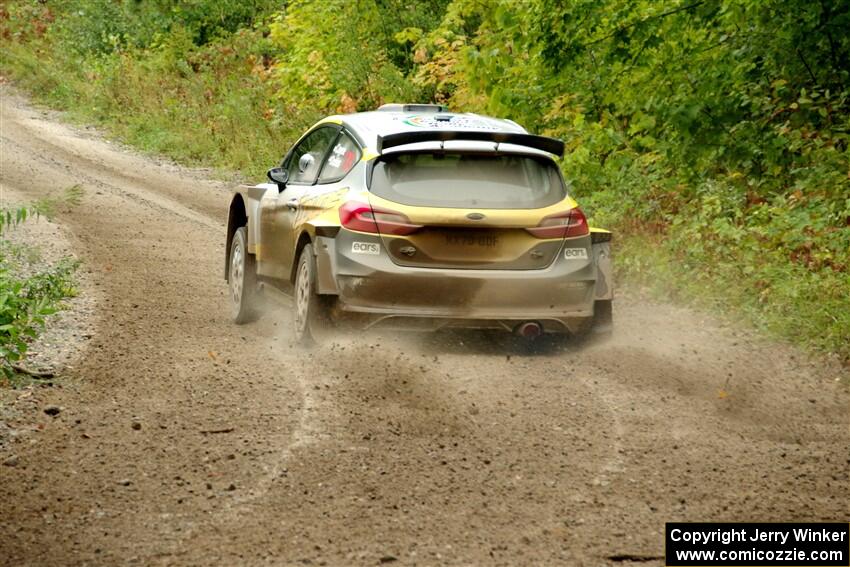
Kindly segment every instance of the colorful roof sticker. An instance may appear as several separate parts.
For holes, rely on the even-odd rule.
[[[439,129],[441,128],[462,129],[487,130],[498,130],[499,128],[476,116],[458,115],[434,114],[424,114],[409,117],[404,120],[405,124],[416,127]]]

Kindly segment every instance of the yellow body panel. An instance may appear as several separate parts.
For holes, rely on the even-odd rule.
[[[370,148],[364,148],[362,153],[361,160],[365,162],[372,160],[379,156],[380,154],[374,150]]]
[[[343,123],[342,119],[337,116],[329,116],[317,122],[313,127],[323,124],[331,123],[332,124],[342,125]]]
[[[398,203],[370,194],[369,201],[373,207],[384,208],[404,214],[410,219],[411,223],[432,226],[459,226],[480,227],[523,228],[536,226],[543,218],[572,209],[578,206],[575,200],[568,196],[564,199],[548,207],[536,209],[467,209],[413,206]],[[471,213],[480,213],[486,216],[481,220],[472,220],[466,217]]]

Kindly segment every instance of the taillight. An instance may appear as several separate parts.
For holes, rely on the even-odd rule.
[[[543,239],[565,238],[583,236],[589,234],[589,230],[586,218],[582,211],[578,207],[568,211],[545,217],[537,227],[527,228],[526,230],[534,236]]]
[[[339,210],[339,215],[342,226],[350,230],[369,233],[395,235],[406,235],[418,231],[423,226],[411,224],[406,216],[400,213],[383,209],[374,208],[367,204],[353,201],[349,201],[341,206]]]

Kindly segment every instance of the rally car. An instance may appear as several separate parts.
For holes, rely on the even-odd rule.
[[[500,329],[530,338],[547,333],[578,335],[611,331],[612,273],[609,231],[589,227],[584,214],[570,195],[554,156],[563,156],[563,141],[530,134],[515,122],[467,113],[453,113],[441,105],[387,104],[374,111],[327,117],[308,130],[284,157],[280,166],[268,170],[269,183],[238,187],[229,207],[225,269],[236,323],[248,322],[259,314],[263,293],[291,297],[295,339],[309,344],[329,327],[434,330],[449,327]]]

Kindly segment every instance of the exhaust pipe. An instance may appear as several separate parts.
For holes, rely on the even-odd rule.
[[[518,336],[526,338],[536,338],[542,334],[543,330],[539,323],[533,321],[529,321],[520,324],[515,328],[514,333]]]

